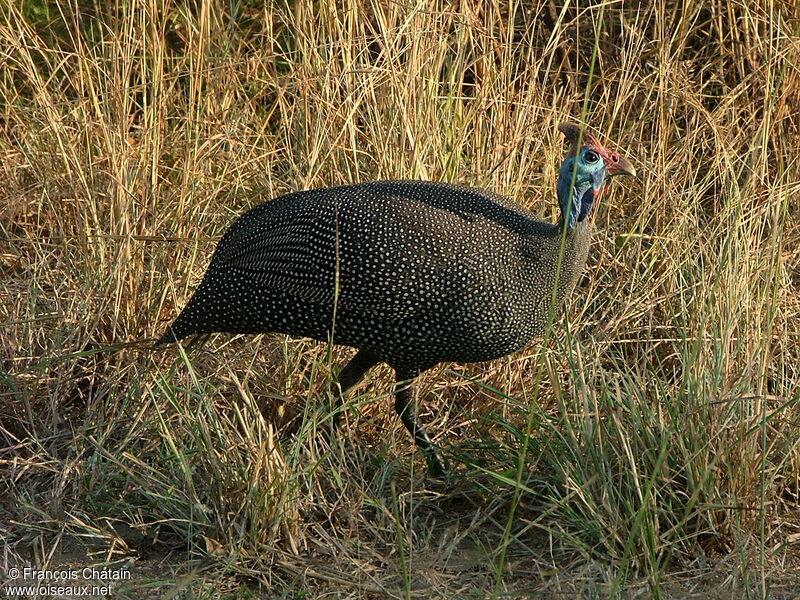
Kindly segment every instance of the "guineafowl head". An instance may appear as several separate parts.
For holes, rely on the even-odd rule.
[[[636,172],[631,163],[620,155],[605,148],[586,130],[581,137],[581,127],[571,123],[561,123],[558,128],[572,145],[561,166],[559,179],[557,185],[557,193],[562,213],[562,218],[571,230],[579,222],[584,221],[591,213],[595,201],[600,195],[604,182],[614,176],[623,174],[635,176]]]

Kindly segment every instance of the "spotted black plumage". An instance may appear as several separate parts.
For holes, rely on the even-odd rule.
[[[476,362],[501,357],[522,348],[543,331],[554,288],[564,220],[568,225],[556,297],[559,304],[574,286],[586,262],[591,226],[588,215],[605,179],[619,173],[633,173],[632,166],[616,154],[607,151],[587,133],[579,147],[577,126],[562,124],[561,128],[573,146],[562,167],[558,190],[563,214],[559,224],[542,223],[515,202],[494,193],[452,184],[420,181],[382,181],[292,193],[254,207],[236,220],[220,241],[196,294],[159,342],[173,342],[191,334],[217,332],[240,333],[278,332],[356,347],[360,350],[339,376],[343,394],[375,364],[385,362],[396,370],[396,410],[428,458],[433,473],[444,471],[423,429],[418,425],[407,382],[441,361]]]

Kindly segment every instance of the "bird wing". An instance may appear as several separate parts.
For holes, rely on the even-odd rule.
[[[320,303],[330,303],[334,297],[336,281],[333,233],[324,213],[314,214],[308,211],[293,210],[291,205],[278,209],[277,202],[273,201],[257,206],[237,220],[223,237],[214,253],[209,269],[247,277],[264,287]]]

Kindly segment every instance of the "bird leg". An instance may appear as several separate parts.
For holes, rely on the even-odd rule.
[[[343,367],[338,376],[339,388],[339,392],[334,400],[332,425],[334,429],[338,427],[342,419],[344,398],[348,391],[362,379],[369,369],[381,361],[367,350],[359,350],[355,356]]]
[[[396,377],[395,400],[395,410],[406,428],[411,434],[417,446],[422,450],[427,462],[430,475],[438,479],[444,478],[446,471],[444,466],[433,445],[418,419],[416,395],[412,390],[412,383],[417,374],[410,374],[397,372]]]

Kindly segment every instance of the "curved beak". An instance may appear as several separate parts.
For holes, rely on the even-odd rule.
[[[606,170],[608,174],[612,176],[621,175],[629,175],[635,177],[637,175],[636,170],[632,163],[625,158],[614,152],[609,152],[606,157]]]

